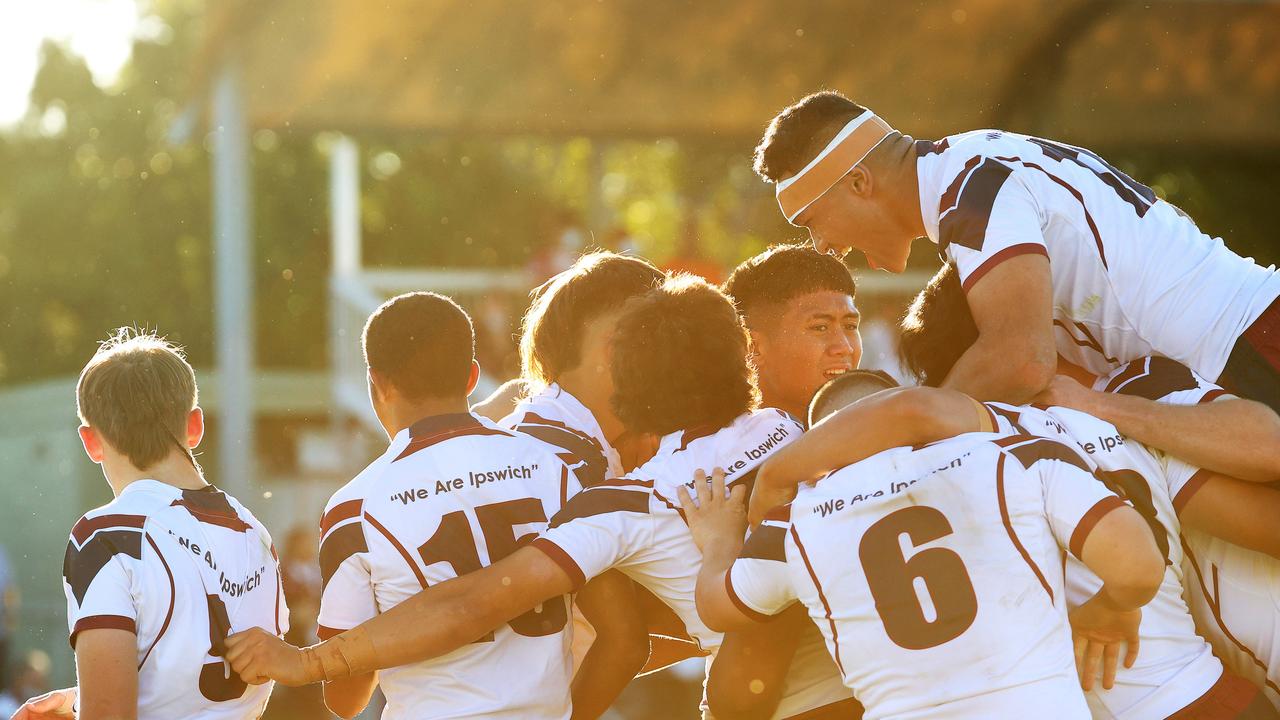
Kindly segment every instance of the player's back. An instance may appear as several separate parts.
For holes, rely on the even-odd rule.
[[[914,451],[909,448],[891,450],[829,475],[814,487],[802,489],[791,507],[786,559],[800,597],[824,635],[845,679],[866,708],[866,718],[980,718],[1003,717],[1086,718],[1090,715],[1077,681],[1059,571],[1063,547],[1078,553],[1089,530],[1088,514],[1119,500],[1077,467],[1084,464],[1073,451],[1053,441],[1039,440],[1040,459],[1019,459],[1000,448],[991,434],[971,434]]]
[[[1133,666],[1118,668],[1115,686],[1107,691],[1096,685],[1087,697],[1097,717],[1151,717],[1172,714],[1203,696],[1223,674],[1222,664],[1214,657],[1211,646],[1198,634],[1184,595],[1183,552],[1179,537],[1180,527],[1166,481],[1166,469],[1144,445],[1124,437],[1112,424],[1090,415],[1063,407],[1018,407],[991,402],[986,406],[996,414],[1003,430],[1053,439],[1079,448],[1096,467],[1095,476],[1132,505],[1147,522],[1167,564],[1158,594],[1143,609],[1140,631],[1142,650]],[[1066,560],[1067,603],[1073,608],[1088,600],[1102,587],[1099,578],[1074,557]],[[1019,443],[1009,446],[1010,452],[1021,453]]]
[[[1058,353],[1096,373],[1105,373],[1120,364],[1154,353],[1174,358],[1212,379],[1221,375],[1236,338],[1280,295],[1280,273],[1234,254],[1221,241],[1202,232],[1190,217],[1091,151],[1064,143],[997,130],[981,130],[950,136],[920,156],[921,186],[935,191],[941,205],[925,204],[926,227],[941,249],[955,260],[966,289],[1002,259],[1024,252],[1044,252],[1050,260]]]
[[[85,515],[73,528],[63,565],[72,647],[81,632],[97,628],[127,629],[137,634],[139,720],[182,718],[214,720],[260,717],[271,691],[271,685],[245,685],[221,659],[225,636],[256,626],[280,635],[287,627],[287,610],[284,606],[274,548],[264,527],[237,501],[211,485],[199,490],[187,490],[146,478],[129,484],[114,501]]]
[[[320,558],[324,588],[319,622],[324,637],[347,630],[434,584],[477,570],[507,555],[545,528],[547,521],[578,488],[570,472],[549,446],[531,437],[505,430],[473,414],[462,413],[429,417],[396,435],[386,453],[331,498],[322,521]],[[436,659],[381,671],[378,680],[387,699],[386,718],[457,717],[562,718],[569,716],[570,663],[567,598],[555,598],[466,647]]]

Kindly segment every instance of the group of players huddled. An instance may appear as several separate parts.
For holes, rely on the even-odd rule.
[[[740,264],[721,288],[689,275],[665,275],[642,258],[593,252],[534,291],[521,333],[522,377],[474,407],[467,400],[478,379],[471,319],[450,298],[424,291],[394,297],[370,315],[363,336],[371,403],[391,442],[385,453],[331,497],[320,521],[320,644],[298,649],[279,639],[288,622],[270,535],[243,505],[208,483],[190,453],[204,433],[193,373],[178,351],[158,337],[121,332],[100,346],[76,388],[83,443],[117,495],[74,525],[63,573],[80,686],[28,701],[16,718],[250,718],[260,716],[273,686],[323,682],[326,705],[344,718],[360,713],[380,685],[388,718],[593,718],[603,714],[632,678],[691,656],[707,656],[704,718],[1280,718],[1280,445],[1280,273],[1233,254],[1178,209],[1086,149],[996,130],[917,142],[836,92],[810,95],[775,117],[756,152],[756,172],[774,184],[784,217],[809,230],[813,244],[778,245]],[[901,355],[922,385],[903,387],[882,372],[862,371],[854,279],[838,255],[860,249],[872,267],[902,272],[915,237],[934,241],[945,265],[913,302],[902,324]]]

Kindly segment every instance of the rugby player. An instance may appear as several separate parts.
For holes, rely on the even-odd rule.
[[[332,637],[386,611],[425,588],[500,560],[546,527],[546,522],[578,488],[577,480],[554,447],[526,435],[507,430],[468,412],[466,398],[478,376],[471,319],[450,299],[431,293],[410,293],[390,299],[369,317],[363,336],[372,405],[391,442],[386,452],[331,498],[321,522],[322,597],[319,618],[321,639]],[[364,708],[377,684],[387,698],[386,718],[455,717],[566,718],[571,714],[568,603],[563,596],[548,597],[541,607],[512,618],[447,658],[398,665],[325,683],[326,705],[342,717],[353,717]],[[643,661],[623,662],[612,674],[586,669],[611,657],[604,647],[590,655],[578,679],[598,679],[613,693],[602,703],[605,708]],[[619,619],[589,615],[599,626],[608,628],[611,622],[634,625],[643,641],[644,631],[624,597],[612,596],[609,603],[595,603]],[[574,684],[573,698],[603,690]],[[504,664],[520,672],[498,672]],[[598,716],[573,710],[574,717]],[[590,585],[582,593],[600,592]]]
[[[799,435],[802,427],[783,412],[771,409],[757,410],[753,374],[747,362],[747,336],[729,300],[703,281],[686,277],[667,280],[661,288],[629,303],[615,331],[612,366],[615,410],[630,431],[663,435],[657,455],[626,478],[603,483],[573,496],[539,540],[487,568],[431,588],[346,633],[301,651],[260,633],[243,634],[234,640],[228,656],[242,676],[260,682],[273,675],[291,684],[333,679],[447,654],[512,618],[569,591],[609,569],[618,568],[671,607],[704,650],[714,652],[722,636],[703,625],[693,604],[699,557],[674,498],[674,488],[689,482],[696,469],[730,468],[732,482],[743,482],[763,460]],[[828,680],[796,682],[796,692],[784,694],[775,716],[788,717],[836,703],[847,703],[849,694],[834,673]],[[800,678],[815,670],[793,663],[791,673]]]
[[[158,336],[121,328],[103,343],[81,373],[77,388],[80,439],[89,458],[101,466],[115,499],[85,514],[72,529],[63,568],[71,643],[77,664],[79,717],[169,720],[173,718],[258,718],[270,696],[270,685],[249,686],[231,671],[223,658],[226,634],[256,627],[275,637],[287,630],[287,609],[283,603],[276,553],[265,527],[235,499],[208,483],[192,452],[202,439],[205,427],[194,373],[179,349]],[[15,718],[74,717],[75,689],[55,692],[29,702],[15,714]]]
[[[980,336],[942,383],[984,400],[1026,403],[1052,380],[1058,354],[1096,374],[1106,374],[1119,365],[1150,354],[1169,357],[1238,394],[1280,408],[1280,273],[1233,254],[1218,240],[1203,233],[1187,215],[1087,149],[998,130],[972,131],[929,143],[905,136],[863,107],[829,90],[808,96],[775,116],[755,152],[755,170],[775,185],[779,205],[788,222],[808,228],[818,250],[863,250],[871,267],[903,272],[915,237],[928,236],[943,257],[955,263]]]
[[[1084,562],[1103,582],[1075,614],[1099,630],[1125,636],[1159,586],[1163,562],[1143,518],[1088,474],[1086,461],[1071,448],[1044,438],[979,434],[945,440],[922,449],[896,448],[842,469],[801,490],[793,504],[774,509],[743,547],[741,539],[746,522],[741,490],[735,488],[726,500],[721,472],[715,474],[710,488],[697,482],[697,505],[681,487],[681,501],[704,560],[697,587],[698,612],[714,627],[728,629],[766,620],[799,600],[821,630],[845,681],[865,706],[867,718],[1091,717],[1076,678],[1071,637],[1062,603],[1066,589],[1056,569],[1064,552]],[[1130,643],[1127,663],[1138,650]]]

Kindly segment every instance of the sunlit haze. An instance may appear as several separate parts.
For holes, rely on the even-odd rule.
[[[46,39],[53,39],[68,45],[73,53],[85,59],[96,83],[103,87],[112,83],[129,56],[134,35],[138,26],[138,5],[131,0],[0,0],[0,69],[0,126],[8,126],[21,119],[27,109],[29,93],[38,67],[40,45]]]

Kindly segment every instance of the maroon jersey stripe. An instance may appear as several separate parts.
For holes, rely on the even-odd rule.
[[[794,525],[791,528],[791,534],[794,539],[806,569],[816,588],[832,633],[832,646],[834,650],[834,659],[842,676],[845,674],[840,654],[840,648],[837,628],[829,602],[809,559],[808,555]]]
[[[1047,252],[1043,245],[1036,243],[1021,243],[1004,249],[994,254],[968,275],[962,284],[962,290],[967,294],[977,282],[998,265],[1014,257],[1026,254],[1040,254],[1048,257]]]
[[[332,527],[341,522],[360,515],[362,511],[362,499],[355,499],[338,504],[325,513],[320,522],[320,532],[322,538]]]
[[[72,536],[76,541],[77,545],[82,545],[96,531],[107,528],[143,528],[147,517],[140,515],[114,514],[107,514],[92,518],[82,517],[75,525],[72,530]]]
[[[1196,472],[1179,491],[1173,499],[1173,507],[1176,514],[1180,516],[1187,503],[1203,486],[1211,478],[1211,473],[1202,469]]]
[[[77,621],[69,637],[71,647],[74,651],[77,638],[83,631],[95,629],[117,629],[137,633],[135,620],[129,617],[116,615],[96,615],[84,617]]]
[[[571,580],[572,588],[575,592],[585,585],[587,580],[584,573],[574,559],[558,545],[552,541],[545,538],[538,538],[532,541],[531,546],[542,552],[565,571]]]
[[[1083,546],[1089,534],[1099,521],[1106,515],[1118,508],[1127,506],[1119,497],[1109,496],[1096,503],[1082,518],[1073,532],[1069,544],[1069,550],[1076,557],[1082,559]]]
[[[1004,470],[1005,456],[1002,452],[997,459],[996,476],[998,504],[1003,524],[1012,543],[1026,563],[1031,569],[1048,595],[1051,605],[1054,601],[1054,594],[1051,587],[1038,566],[1018,538],[1012,526],[1008,510],[1004,487]]]
[[[401,543],[379,522],[372,516],[366,513],[363,518],[366,520],[385,537],[399,553],[406,562],[419,582],[421,587],[425,589],[428,585],[423,572]]]
[[[732,574],[732,568],[724,573],[724,582],[727,595],[733,605],[747,617],[757,622],[767,622],[773,619],[774,616],[767,615],[759,612],[748,606],[739,596],[733,587],[731,576]]]
[[[140,670],[169,628],[173,616],[176,600],[176,586],[172,572],[164,556],[150,535],[146,535],[146,539],[164,567],[170,586],[170,593],[169,602],[164,621],[156,637],[148,648],[142,659],[138,664],[138,669]]]

